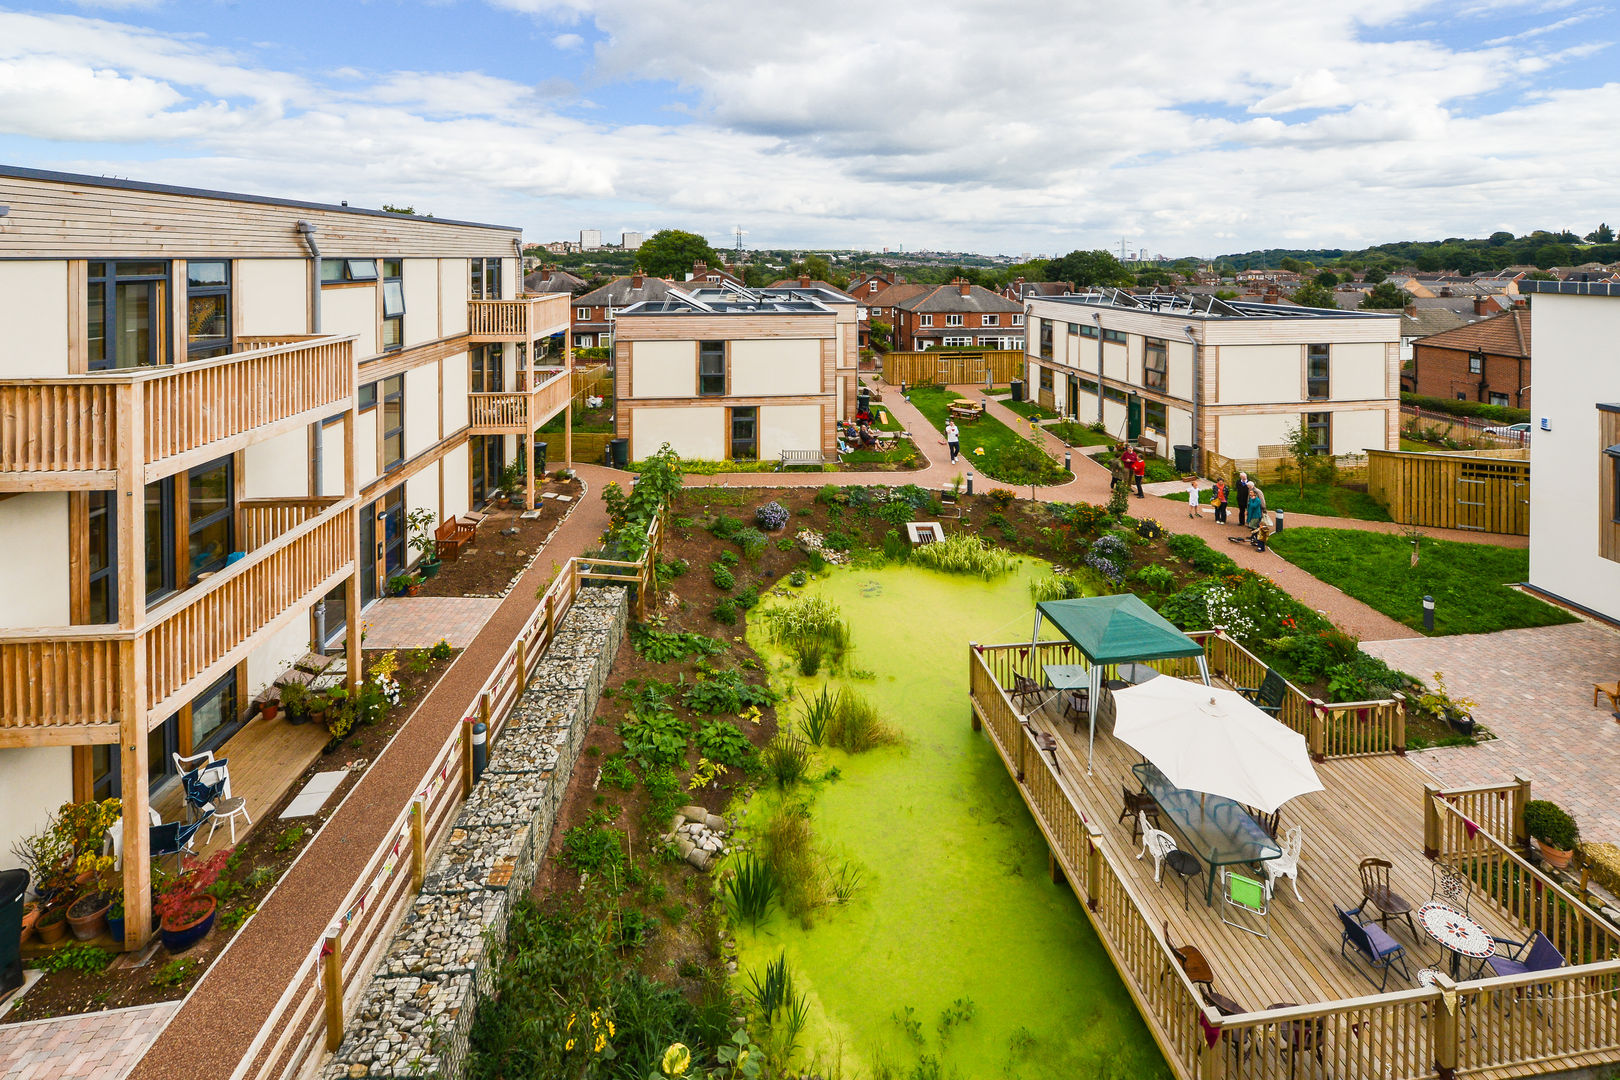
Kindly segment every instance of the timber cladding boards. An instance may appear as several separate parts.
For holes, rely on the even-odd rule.
[[[0,165],[0,202],[11,209],[0,221],[0,258],[176,258],[201,256],[309,258],[296,223],[306,220],[316,227],[316,241],[325,257],[513,257],[513,241],[522,235],[516,227],[459,222],[308,203],[52,174]]]

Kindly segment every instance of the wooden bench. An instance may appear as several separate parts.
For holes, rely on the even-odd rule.
[[[458,556],[461,548],[475,539],[476,535],[475,527],[471,524],[463,522],[454,517],[448,517],[435,531],[437,553],[441,559]]]
[[[804,465],[824,466],[826,462],[824,454],[819,450],[781,450],[780,455],[780,460],[776,471],[782,471],[789,466]]]
[[[964,401],[951,403],[948,408],[950,418],[971,422],[979,418],[983,413],[984,409],[982,403]]]

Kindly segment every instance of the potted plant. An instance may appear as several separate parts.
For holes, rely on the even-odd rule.
[[[1478,705],[1471,699],[1451,696],[1446,689],[1443,674],[1437,670],[1434,674],[1434,686],[1417,697],[1417,706],[1436,719],[1445,721],[1455,730],[1464,735],[1473,735],[1476,725],[1472,710]]]
[[[124,931],[125,913],[122,889],[113,891],[110,907],[106,915],[107,926],[109,935],[115,942],[122,943],[124,939]]]
[[[409,572],[403,572],[391,576],[388,580],[388,590],[393,596],[409,595],[413,596],[419,593],[423,579],[420,575]]]
[[[309,690],[304,684],[293,682],[283,685],[280,689],[281,706],[285,708],[289,725],[300,725],[309,721]]]
[[[166,885],[154,905],[154,913],[159,919],[159,930],[164,946],[172,953],[184,951],[203,938],[212,928],[217,910],[217,898],[207,891],[218,880],[233,849],[225,849],[201,862],[193,860],[182,873]]]
[[[409,512],[406,518],[406,525],[410,533],[409,544],[422,555],[416,567],[425,579],[431,579],[438,573],[441,567],[435,534],[436,518],[434,512],[425,508],[418,508]]]
[[[1535,848],[1544,862],[1553,868],[1564,869],[1569,866],[1579,835],[1578,826],[1572,817],[1555,803],[1545,800],[1533,800],[1525,804],[1524,812],[1525,826]]]
[[[25,944],[33,934],[35,926],[40,914],[38,902],[29,901],[24,904],[24,911],[21,923],[20,944]]]
[[[280,691],[278,687],[272,686],[264,692],[260,699],[260,716],[267,721],[274,721],[280,713]]]
[[[76,898],[66,909],[66,919],[73,936],[80,941],[92,941],[107,931],[107,915],[112,905],[112,898],[100,890],[99,886],[92,884],[87,890]]]
[[[67,909],[66,905],[57,904],[44,910],[39,917],[35,925],[35,930],[43,944],[53,944],[61,940],[68,931],[66,916]]]

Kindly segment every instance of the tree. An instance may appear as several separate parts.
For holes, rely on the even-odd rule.
[[[1284,434],[1284,446],[1297,467],[1299,476],[1299,491],[1303,497],[1306,474],[1312,458],[1316,456],[1316,446],[1314,434],[1308,429],[1296,424],[1286,428]]]
[[[1613,243],[1615,235],[1613,229],[1605,223],[1601,223],[1598,227],[1586,236],[1585,240],[1590,243],[1601,244]]]
[[[665,229],[644,240],[637,252],[638,263],[649,274],[681,282],[691,270],[694,262],[702,261],[713,267],[720,267],[724,261],[702,236],[681,230]]]
[[[1501,247],[1514,241],[1515,237],[1513,233],[1506,231],[1498,231],[1492,233],[1488,239],[1487,244],[1494,247]]]
[[[1434,273],[1444,269],[1443,262],[1439,254],[1435,252],[1430,251],[1418,254],[1414,260],[1414,265],[1418,271],[1426,273]]]
[[[1306,307],[1332,309],[1336,309],[1337,305],[1332,288],[1325,286],[1318,281],[1307,283],[1293,293],[1290,298],[1295,303]]]
[[[1358,306],[1362,309],[1383,310],[1404,309],[1412,298],[1400,287],[1386,280],[1375,285],[1361,301]]]
[[[1133,283],[1134,277],[1115,256],[1104,250],[1081,251],[1077,250],[1049,263],[1048,270],[1052,280],[1073,281],[1077,288],[1114,286],[1123,287]]]
[[[873,319],[868,322],[869,337],[872,347],[879,350],[887,352],[892,348],[892,337],[893,327],[889,322]]]
[[[1172,286],[1174,282],[1174,275],[1166,270],[1155,268],[1148,268],[1136,273],[1136,284],[1140,286]]]
[[[415,215],[415,211],[413,206],[397,206],[383,202],[381,208],[384,212],[408,215]]]
[[[1305,271],[1307,265],[1292,257],[1283,257],[1280,262],[1280,268],[1286,271],[1294,273],[1301,273]]]
[[[1363,279],[1367,283],[1375,285],[1386,280],[1388,275],[1384,268],[1380,266],[1375,265],[1368,268],[1365,273]]]
[[[1571,265],[1574,261],[1574,253],[1564,244],[1548,243],[1537,247],[1531,260],[1539,268],[1545,270],[1561,265]]]
[[[1337,286],[1341,280],[1338,274],[1330,270],[1325,270],[1318,274],[1315,280],[1316,284],[1328,289],[1331,289]]]

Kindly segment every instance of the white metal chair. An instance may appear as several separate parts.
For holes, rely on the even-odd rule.
[[[245,805],[245,797],[219,799],[210,804],[214,812],[211,818],[211,826],[207,842],[211,842],[212,837],[223,817],[229,826],[232,846],[236,844],[235,825],[235,818],[239,816],[243,817],[247,825],[251,826],[252,822]]]
[[[211,750],[188,756],[183,756],[177,752],[172,753],[177,773],[182,774],[197,768],[199,774],[199,781],[209,786],[223,782],[222,794],[226,798],[232,797],[227,758],[216,758]]]
[[[1177,844],[1170,834],[1150,826],[1145,813],[1139,813],[1139,824],[1142,836],[1142,850],[1137,857],[1140,861],[1147,853],[1153,856],[1155,873],[1154,878],[1155,882],[1160,882],[1164,859],[1171,852],[1177,849]]]
[[[1275,859],[1265,860],[1262,864],[1267,880],[1267,891],[1271,894],[1275,893],[1277,881],[1285,877],[1290,879],[1297,900],[1302,901],[1298,886],[1299,859],[1303,845],[1303,831],[1301,826],[1295,825],[1287,829],[1281,846],[1282,854]]]

